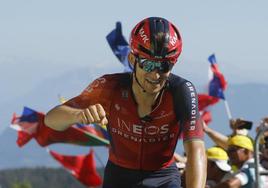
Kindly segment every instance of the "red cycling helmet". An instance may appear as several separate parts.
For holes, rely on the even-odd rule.
[[[143,57],[144,58],[157,61],[169,61],[174,64],[175,64],[182,50],[182,40],[178,30],[172,23],[163,18],[157,17],[151,17],[143,20],[137,24],[134,28],[131,33],[130,40],[130,45],[131,51],[134,55]]]

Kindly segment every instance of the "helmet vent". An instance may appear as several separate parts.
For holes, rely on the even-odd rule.
[[[177,49],[175,49],[167,53],[167,56],[175,54],[177,51]]]
[[[145,53],[150,56],[152,55],[151,51],[147,49],[141,45],[139,45],[139,49]]]

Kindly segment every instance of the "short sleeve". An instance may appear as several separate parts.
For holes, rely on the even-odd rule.
[[[203,140],[204,135],[202,123],[202,120],[199,113],[198,106],[198,99],[196,91],[194,86],[191,82],[187,81],[184,82],[178,86],[179,91],[177,95],[175,100],[177,101],[175,105],[178,105],[174,107],[177,108],[177,113],[179,114],[180,122],[182,132],[182,137],[184,141],[187,141],[195,139],[199,139]]]
[[[67,102],[63,104],[71,107],[83,109],[95,104],[101,104],[104,108],[106,112],[107,113],[109,109],[110,99],[111,96],[110,93],[111,84],[109,83],[109,79],[107,79],[107,76],[103,76],[95,80],[91,83],[83,90],[81,94],[67,101]]]
[[[241,184],[241,186],[243,186],[247,184],[249,180],[248,179],[247,174],[243,172],[238,172],[240,173],[237,173],[234,177],[240,180]]]

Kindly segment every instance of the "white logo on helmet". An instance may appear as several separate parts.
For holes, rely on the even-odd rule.
[[[144,43],[145,44],[149,39],[147,35],[146,35],[144,30],[143,27],[139,30],[139,34],[142,39]]]
[[[172,46],[175,46],[176,42],[177,42],[178,38],[176,33],[175,32],[173,37],[171,37],[170,42]]]

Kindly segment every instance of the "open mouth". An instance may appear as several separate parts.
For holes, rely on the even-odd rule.
[[[148,78],[146,78],[146,81],[150,83],[151,84],[160,84],[160,79],[156,80],[152,80]]]

